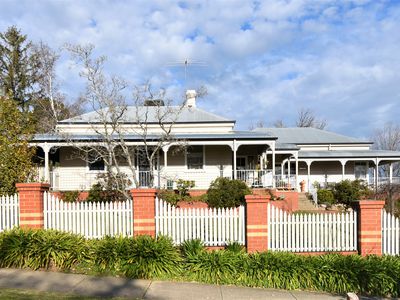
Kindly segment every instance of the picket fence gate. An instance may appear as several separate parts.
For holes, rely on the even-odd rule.
[[[357,251],[357,215],[355,211],[340,213],[313,213],[295,214],[289,213],[268,203],[268,249],[275,251],[307,252],[338,251]]]
[[[18,194],[14,194],[16,195],[5,196],[1,196],[0,199],[0,232],[8,229],[12,229],[15,226],[19,226],[19,198]]]
[[[395,217],[392,213],[386,212],[384,208],[382,211],[382,253],[389,255],[400,255],[400,217]]]
[[[101,238],[105,236],[133,236],[133,226],[132,222],[133,216],[132,200],[125,201],[105,202],[65,202],[59,199],[55,196],[45,191],[44,196],[44,228],[70,232],[83,235],[86,238]]]
[[[233,208],[178,208],[171,205],[160,199],[156,198],[155,202],[156,218],[156,231],[157,235],[165,235],[171,237],[175,244],[180,244],[186,240],[199,239],[203,241],[206,246],[223,246],[231,242],[235,242],[245,245],[245,213],[244,206]]]

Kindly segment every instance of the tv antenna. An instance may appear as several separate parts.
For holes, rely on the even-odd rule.
[[[206,67],[207,65],[204,61],[194,60],[193,60],[189,58],[186,58],[182,61],[176,61],[168,63],[167,64],[166,66],[169,67],[183,67],[184,69],[184,78],[186,84],[188,69],[190,67]]]

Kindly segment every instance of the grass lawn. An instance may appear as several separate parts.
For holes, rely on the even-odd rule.
[[[16,289],[4,289],[0,288],[0,300],[7,299],[20,300],[24,299],[24,300],[28,299],[39,300],[61,299],[74,300],[84,300],[105,299],[103,298],[97,297],[81,296],[62,293],[45,292],[41,292],[32,290]],[[126,298],[115,297],[111,298],[105,298],[108,299],[112,299],[116,300],[121,299],[128,299]]]

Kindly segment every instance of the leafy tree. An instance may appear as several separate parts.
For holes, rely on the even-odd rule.
[[[21,112],[18,108],[16,103],[9,97],[1,97],[0,100],[0,194],[10,194],[15,193],[15,183],[20,182],[25,182],[32,179],[35,173],[35,169],[32,161],[32,157],[35,149],[29,147],[28,142],[29,138],[32,133],[34,128],[31,113],[27,112]]]
[[[27,40],[27,36],[22,34],[14,25],[5,32],[0,34],[0,87],[5,95],[9,95],[23,111],[28,111],[32,102],[40,93],[40,89],[37,83],[40,77],[39,70],[40,64],[37,53],[33,50],[32,43]]]

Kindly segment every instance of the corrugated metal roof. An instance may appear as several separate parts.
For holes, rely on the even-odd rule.
[[[299,150],[300,148],[295,144],[281,143],[277,142],[276,145],[276,150]]]
[[[351,151],[347,150],[333,150],[331,151],[299,151],[298,154],[299,158],[356,158],[354,157],[361,158],[400,158],[400,151],[375,150],[355,150]]]
[[[303,144],[332,144],[355,143],[372,143],[359,139],[338,134],[333,132],[307,127],[296,127],[292,128],[257,128],[253,130],[259,132],[263,132],[278,137],[278,142],[282,143]]]
[[[235,120],[231,120],[226,118],[203,110],[198,108],[189,107],[185,107],[180,111],[180,107],[176,106],[163,107],[147,106],[128,106],[124,116],[125,116],[122,122],[127,123],[135,123],[139,120],[143,123],[146,119],[148,123],[158,123],[159,119],[156,115],[161,114],[165,114],[167,117],[162,121],[166,123],[174,121],[177,123],[182,123],[225,122],[235,122]],[[87,113],[68,119],[59,122],[60,124],[67,123],[94,123],[104,121],[99,119],[99,115],[107,115],[108,108],[105,108],[98,112],[94,111]]]
[[[264,133],[257,132],[251,131],[231,131],[231,132],[219,134],[176,134],[172,136],[173,139],[182,140],[223,140],[244,139],[267,140],[275,140],[277,137],[272,137]],[[60,134],[36,134],[33,139],[34,142],[42,142],[47,141],[51,142],[72,140],[76,140],[85,141],[92,140],[94,141],[102,139],[102,136],[98,135],[83,134],[64,135]],[[132,134],[124,135],[124,139],[133,141],[134,140],[138,141],[143,140],[143,136]],[[154,135],[147,135],[147,140],[157,139],[161,136],[154,133]],[[114,137],[118,140],[118,135]]]

